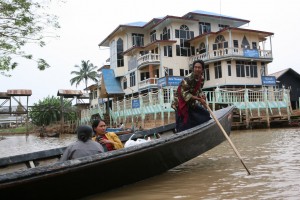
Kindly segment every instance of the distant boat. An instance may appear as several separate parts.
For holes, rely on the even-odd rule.
[[[158,139],[154,139],[134,146],[68,161],[62,162],[58,162],[57,158],[63,153],[64,148],[53,149],[40,152],[33,153],[10,157],[0,159],[0,165],[2,172],[10,168],[10,166],[16,163],[24,163],[33,168],[5,173],[0,175],[0,193],[2,199],[14,199],[18,198],[31,199],[75,199],[106,191],[129,184],[160,174],[181,164],[209,150],[223,142],[226,138],[213,118],[205,123],[185,131],[174,134],[172,133],[165,134],[161,132],[162,136]],[[214,112],[220,123],[228,134],[230,133],[232,120],[232,112],[234,107],[231,106]],[[136,132],[134,136],[144,138],[162,131],[172,130],[176,125],[172,124],[147,131]],[[133,134],[126,134],[118,136],[124,141]],[[53,162],[46,160],[51,158]],[[39,161],[40,165],[35,167]]]

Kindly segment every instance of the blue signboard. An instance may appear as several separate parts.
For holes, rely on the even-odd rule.
[[[168,77],[168,85],[171,86],[178,86],[181,81],[182,81],[183,77],[178,77],[170,76],[172,77]]]
[[[257,49],[244,49],[244,57],[248,57],[259,58],[259,53]]]
[[[158,81],[158,85],[161,86],[165,86],[166,84],[166,77],[161,77],[163,78],[159,78]]]
[[[158,79],[158,85],[161,86],[167,86],[165,85],[172,86],[178,86],[181,81],[184,77],[178,76],[167,76],[169,77],[165,77]]]
[[[133,99],[132,102],[132,108],[140,108],[140,103],[139,99]]]
[[[262,85],[276,86],[276,77],[274,76],[263,76],[261,77],[262,81]]]

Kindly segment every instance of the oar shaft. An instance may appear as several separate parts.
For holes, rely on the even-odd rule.
[[[250,172],[243,161],[239,153],[234,145],[226,132],[222,126],[219,121],[214,114],[208,105],[206,103],[206,106],[211,115],[214,119],[217,124],[226,138],[229,143],[240,160],[244,167],[248,173],[249,176],[250,174]]]

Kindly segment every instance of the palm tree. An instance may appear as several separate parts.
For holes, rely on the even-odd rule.
[[[91,63],[89,63],[89,60],[87,61],[82,60],[81,62],[81,66],[77,65],[73,66],[79,69],[79,71],[72,71],[71,74],[75,74],[76,76],[71,79],[70,82],[72,86],[75,82],[76,83],[76,87],[84,80],[86,88],[87,88],[87,84],[89,78],[90,79],[96,82],[98,81],[97,78],[97,72],[94,70],[98,67],[96,66],[95,66]]]

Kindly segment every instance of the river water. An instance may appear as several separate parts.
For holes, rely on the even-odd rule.
[[[208,199],[212,200],[227,199],[290,199],[300,199],[300,128],[291,128],[285,129],[261,129],[237,131],[232,131],[230,138],[242,157],[245,164],[252,174],[248,175],[245,169],[227,141],[207,152],[167,172],[155,177],[140,182],[107,192],[94,195],[84,198],[90,200],[123,200],[142,199],[146,200],[175,199]],[[58,144],[63,146],[77,139],[73,136],[70,138],[58,139],[54,138],[48,138],[37,142],[32,138],[27,140],[26,144],[42,145],[49,144],[52,148],[55,140]],[[0,154],[7,152],[17,144],[22,145],[20,141],[8,146],[3,150],[3,139],[0,143]],[[96,186],[90,189],[97,190]],[[49,139],[51,142],[43,142]]]

